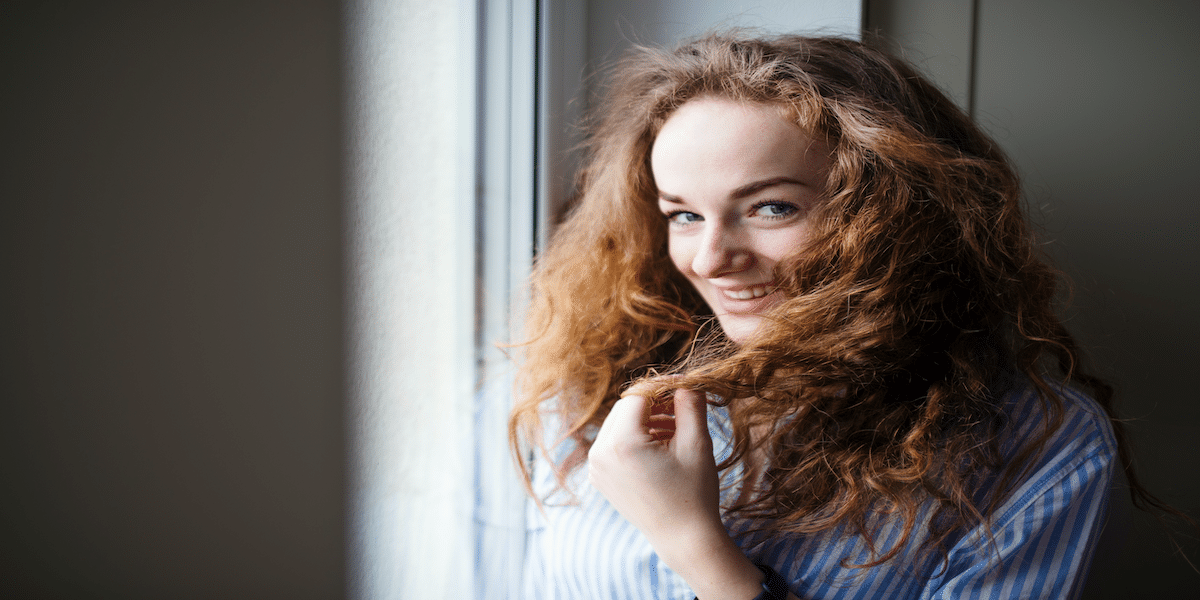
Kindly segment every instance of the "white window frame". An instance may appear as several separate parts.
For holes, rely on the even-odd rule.
[[[535,252],[546,243],[551,215],[569,192],[572,166],[559,158],[569,155],[571,125],[578,120],[578,103],[570,103],[581,81],[586,3],[582,0],[480,0],[475,38],[479,45],[476,94],[478,192],[475,206],[478,252],[475,304],[478,329],[476,374],[483,390],[476,396],[475,445],[475,537],[474,590],[476,598],[519,598],[525,536],[525,492],[516,475],[507,439],[507,419],[511,404],[508,355],[495,344],[521,341],[527,282]]]

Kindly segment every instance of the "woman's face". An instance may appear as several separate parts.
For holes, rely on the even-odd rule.
[[[654,142],[651,155],[651,167],[659,195],[658,205],[668,221],[670,255],[676,267],[694,286],[713,311],[727,336],[736,343],[747,341],[759,327],[764,312],[782,300],[773,280],[775,264],[804,246],[810,231],[809,214],[821,199],[829,164],[828,149],[785,118],[785,110],[779,106],[705,97],[688,101],[668,118]]]

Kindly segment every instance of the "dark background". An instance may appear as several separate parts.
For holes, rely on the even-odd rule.
[[[287,2],[5,2],[0,11],[0,141],[0,269],[4,283],[0,316],[0,598],[336,598],[344,595],[343,506],[344,482],[342,353],[341,14],[336,0]]]

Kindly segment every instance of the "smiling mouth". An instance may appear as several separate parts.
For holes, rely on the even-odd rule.
[[[770,285],[759,285],[733,291],[724,291],[721,293],[731,299],[740,300],[750,300],[763,297],[775,291],[775,287]]]

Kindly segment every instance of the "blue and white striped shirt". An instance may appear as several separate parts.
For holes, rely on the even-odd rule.
[[[993,544],[979,529],[961,537],[950,547],[948,565],[938,552],[916,553],[922,538],[917,531],[901,554],[881,565],[868,568],[849,568],[841,565],[861,563],[871,555],[863,540],[839,530],[808,536],[777,536],[764,540],[749,532],[755,523],[727,515],[726,528],[753,561],[770,565],[788,580],[792,592],[802,599],[986,599],[1073,598],[1079,596],[1104,517],[1117,448],[1105,413],[1087,396],[1072,390],[1064,390],[1064,420],[1024,480],[992,516]],[[587,483],[585,469],[577,470],[570,481],[579,503],[570,503],[562,493],[551,496],[543,511],[529,501],[522,597],[534,600],[627,600],[691,599],[695,596],[683,580],[661,562],[645,538]],[[1013,435],[1004,445],[1012,449],[1040,433],[1043,414],[1035,393],[1030,388],[1011,392],[1006,404]],[[710,407],[709,424],[718,461],[729,454],[731,437],[727,411]],[[544,499],[555,483],[546,464],[535,464],[534,489]],[[881,548],[890,548],[902,529],[895,523],[884,523],[876,536]],[[733,481],[740,475],[735,467],[724,474],[725,494],[737,494]]]

